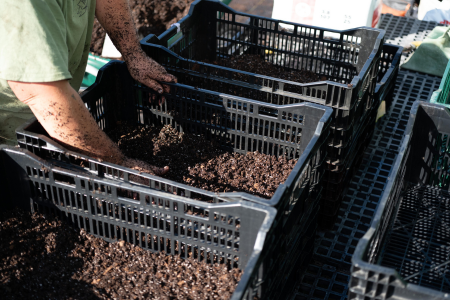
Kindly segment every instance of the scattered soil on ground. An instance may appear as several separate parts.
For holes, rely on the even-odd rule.
[[[167,300],[178,299],[229,299],[240,279],[241,273],[238,269],[228,270],[224,265],[200,263],[193,259],[182,259],[177,256],[164,255],[163,253],[156,254],[123,241],[109,243],[88,234],[83,230],[76,229],[57,219],[52,219],[40,214],[32,214],[20,211],[0,212],[0,292],[3,299],[163,299]]]
[[[162,177],[214,192],[233,192],[244,191],[261,197],[270,199],[279,185],[285,181],[295,165],[296,160],[289,160],[282,156],[278,157],[254,152],[243,154],[226,152],[220,149],[218,145],[202,136],[186,133],[181,133],[169,125],[162,127],[139,127],[121,124],[113,130],[107,133],[113,141],[117,143],[125,155],[131,158],[136,158],[160,167],[169,166],[169,172]]]
[[[138,35],[141,37],[145,37],[149,34],[154,34],[159,35],[165,31],[172,24],[177,22],[189,12],[190,6],[194,0],[130,0],[129,2]],[[101,55],[106,32],[100,24],[97,19],[95,19],[93,28],[90,51],[97,55]]]

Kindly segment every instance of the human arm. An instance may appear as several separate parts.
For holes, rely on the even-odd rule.
[[[129,6],[128,0],[97,0],[96,5],[96,16],[100,23],[104,28],[110,37],[112,41],[122,55],[133,78],[138,81],[146,85],[161,94],[164,90],[168,93],[168,87],[161,84],[158,82],[176,82],[176,78],[172,75],[168,74],[166,70],[152,59],[145,54],[140,45]]]
[[[119,165],[123,165],[144,172],[160,175],[166,173],[169,168],[157,168],[136,160],[133,160],[125,157],[120,150],[98,126],[94,119],[86,108],[79,94],[72,88],[67,80],[44,83],[31,83],[12,81],[7,81],[10,87],[20,101],[28,105],[38,120],[50,136],[61,143],[70,150],[75,150],[86,155]]]

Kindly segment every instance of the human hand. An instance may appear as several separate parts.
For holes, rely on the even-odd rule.
[[[160,65],[155,61],[146,55],[142,50],[138,50],[124,57],[131,75],[134,79],[149,87],[154,90],[161,95],[164,92],[168,93],[170,90],[169,86],[159,83],[162,82],[170,82],[177,83],[177,78],[169,73]],[[161,97],[159,103],[160,105],[164,103],[165,99],[164,97]],[[155,100],[156,96],[155,94],[150,101]]]

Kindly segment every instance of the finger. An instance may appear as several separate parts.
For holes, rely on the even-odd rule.
[[[161,81],[169,82],[173,83],[177,83],[177,78],[173,75],[166,73],[167,74],[163,74],[160,78]]]
[[[163,93],[163,87],[156,81],[152,79],[148,78],[146,78],[148,79],[144,81],[146,82],[143,82],[145,85],[154,90],[160,94]]]

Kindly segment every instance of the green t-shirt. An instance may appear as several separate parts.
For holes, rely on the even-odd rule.
[[[71,85],[77,92],[80,88],[87,62],[94,18],[96,0],[0,0],[0,143],[15,144],[15,129],[33,116],[30,109],[16,98],[6,80],[25,82],[51,82],[69,79]]]

